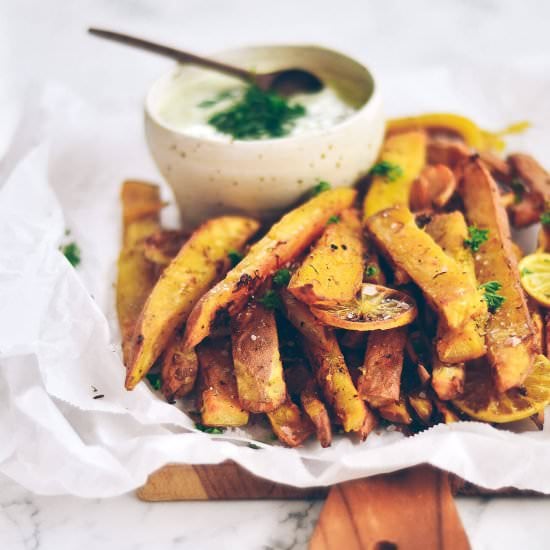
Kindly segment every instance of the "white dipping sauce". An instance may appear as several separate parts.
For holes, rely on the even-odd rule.
[[[192,136],[227,141],[233,141],[232,135],[219,132],[216,128],[208,123],[211,116],[221,111],[225,111],[240,100],[246,87],[245,83],[238,79],[209,71],[202,71],[200,76],[189,78],[177,73],[164,89],[157,102],[156,115],[163,124],[174,130],[180,131]],[[309,94],[297,94],[288,100],[289,105],[300,104],[305,107],[307,113],[294,119],[292,128],[284,137],[291,137],[314,133],[331,127],[343,121],[352,115],[356,109],[344,101],[333,88],[326,86],[320,92]],[[204,103],[225,92],[231,92],[231,96],[205,108]]]

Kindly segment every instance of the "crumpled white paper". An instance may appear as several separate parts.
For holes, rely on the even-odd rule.
[[[550,425],[541,432],[512,433],[474,422],[440,425],[408,439],[394,431],[370,435],[366,443],[358,444],[347,437],[338,437],[330,449],[321,449],[314,441],[297,450],[264,443],[258,451],[249,447],[246,431],[210,436],[194,430],[193,423],[178,407],[168,405],[141,383],[133,393],[124,390],[114,303],[115,265],[119,247],[120,223],[119,188],[122,180],[129,177],[160,180],[146,150],[140,118],[119,105],[113,112],[98,112],[64,90],[51,86],[25,106],[23,118],[4,160],[14,166],[7,181],[0,183],[0,437],[0,471],[37,493],[104,497],[120,494],[144,484],[148,474],[167,463],[217,463],[230,458],[261,477],[302,487],[326,485],[428,462],[488,488],[511,486],[550,493]],[[381,78],[391,115],[446,109],[465,113],[489,127],[503,126],[516,119],[529,118],[536,127],[524,136],[513,139],[513,146],[542,155],[550,146],[549,81],[509,70],[490,72],[471,69],[402,71]],[[60,243],[75,239],[82,249],[82,263],[75,271],[58,250]],[[93,399],[99,393],[105,398]]]

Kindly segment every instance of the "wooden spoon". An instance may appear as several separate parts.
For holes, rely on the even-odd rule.
[[[284,96],[288,96],[298,93],[312,93],[323,89],[323,83],[316,75],[301,68],[289,68],[267,73],[259,74],[218,61],[139,38],[120,33],[102,29],[90,28],[88,30],[91,34],[173,58],[179,62],[185,62],[215,70],[255,84],[264,91],[272,90]]]

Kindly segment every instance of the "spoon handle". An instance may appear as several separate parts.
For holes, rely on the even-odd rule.
[[[179,62],[185,62],[213,69],[246,80],[253,80],[252,74],[247,70],[210,59],[201,57],[194,54],[176,49],[171,47],[121,33],[95,28],[89,28],[87,31],[93,35],[97,36],[139,48],[175,59]]]

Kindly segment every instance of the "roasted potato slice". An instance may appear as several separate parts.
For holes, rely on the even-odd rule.
[[[290,447],[295,447],[300,445],[314,433],[314,427],[310,420],[300,409],[297,405],[287,398],[276,410],[266,413],[274,433],[281,442]]]
[[[418,228],[413,215],[406,207],[397,206],[374,215],[367,220],[367,228],[381,249],[388,254],[396,265],[405,271],[422,290],[431,304],[451,328],[459,328],[472,319],[481,319],[485,317],[486,307],[475,285],[463,273],[457,262],[446,254],[425,231]]]
[[[465,243],[469,236],[467,227],[464,217],[461,212],[456,211],[451,213],[435,215],[425,227],[425,230],[446,253],[457,262],[463,273],[476,288],[478,285],[475,273],[474,260],[470,249],[466,247]],[[437,352],[441,361],[445,363],[460,363],[483,356],[486,352],[485,341],[483,334],[485,319],[480,317],[469,319],[460,329],[449,329],[444,322],[439,321],[436,340]]]
[[[449,400],[454,399],[463,393],[465,376],[465,363],[450,364],[442,362],[434,352],[432,362],[432,374],[431,383],[434,390],[438,397],[443,400]]]
[[[388,136],[382,147],[378,166],[387,166],[388,175],[382,174],[374,176],[364,200],[363,209],[364,220],[380,211],[398,204],[408,205],[411,186],[420,173],[426,162],[426,137],[423,131],[411,131]]]
[[[489,318],[487,325],[486,340],[489,360],[495,372],[497,387],[500,392],[520,386],[533,367],[536,351],[536,342],[535,333],[521,285],[517,265],[517,259],[513,250],[507,216],[500,202],[497,185],[479,159],[474,157],[464,166],[464,177],[461,190],[468,221],[477,228],[488,230],[488,240],[480,246],[474,257],[477,279],[481,284],[496,282],[501,285],[499,293],[505,299]]]
[[[430,425],[433,412],[433,404],[426,391],[422,389],[418,389],[408,393],[408,402],[420,420],[425,425]]]
[[[325,230],[293,275],[287,289],[297,298],[303,302],[310,304],[329,303],[338,303],[353,299],[360,287],[363,279],[365,250],[363,244],[362,229],[357,212],[351,208],[342,212],[339,218],[334,218]]]
[[[409,205],[413,212],[420,212],[429,211],[442,208],[450,201],[454,194],[457,186],[457,182],[454,173],[446,165],[440,164],[425,166],[418,178],[413,183],[411,188]]]
[[[200,367],[200,383],[199,404],[202,424],[206,426],[229,427],[234,427],[246,425],[249,418],[248,412],[243,409],[239,401],[231,356],[230,343],[228,339],[208,340],[196,349]]]
[[[428,163],[433,165],[438,164],[443,164],[449,167],[454,172],[457,179],[460,174],[460,166],[471,156],[472,152],[471,148],[464,143],[455,139],[438,137],[434,138],[430,137],[427,142],[427,159]]]
[[[401,374],[403,368],[404,350],[407,339],[407,327],[400,327],[384,331],[373,331],[369,333],[363,366],[360,368],[361,372],[357,385],[360,396],[373,406],[378,407],[382,405],[399,399]]]
[[[404,397],[402,396],[396,401],[389,403],[383,405],[377,409],[381,417],[390,422],[407,425],[412,423],[413,420],[408,409],[408,407]]]
[[[134,332],[131,359],[126,376],[126,388],[132,390],[147,372],[166,346],[177,328],[185,322],[191,310],[198,300],[229,267],[228,251],[242,249],[247,241],[258,230],[258,223],[250,218],[231,216],[210,219],[197,229],[164,271],[152,291],[144,306]],[[165,373],[175,377],[175,371]],[[172,382],[167,382],[171,388],[175,386]]]
[[[299,302],[287,291],[281,291],[281,297],[287,317],[303,336],[305,350],[316,376],[317,381],[323,392],[326,401],[333,408],[345,431],[359,431],[364,423],[366,415],[365,405],[360,398],[354,385],[333,331],[319,322],[309,310],[306,305]]]
[[[265,236],[252,246],[243,260],[227,274],[225,278],[200,299],[193,309],[187,324],[185,339],[187,348],[193,348],[209,334],[213,321],[220,312],[226,312],[233,315],[240,311],[247,300],[269,275],[298,256],[322,233],[329,219],[351,206],[356,195],[356,191],[350,188],[340,188],[323,192],[283,216],[280,221],[274,224]]]
[[[276,410],[285,401],[287,393],[285,381],[283,377],[283,367],[279,352],[279,343],[274,311],[269,310],[256,300],[248,304],[231,320],[231,335],[233,359],[237,384],[239,399],[244,409],[254,413],[268,412]]]
[[[143,306],[154,285],[156,276],[154,266],[146,258],[144,254],[144,243],[147,237],[159,230],[159,213],[162,205],[158,186],[144,182],[136,181],[125,181],[122,186],[121,197],[123,212],[123,245],[118,260],[118,271],[116,287],[116,306],[122,339],[123,361],[126,366],[130,360],[131,345],[133,332]]]

